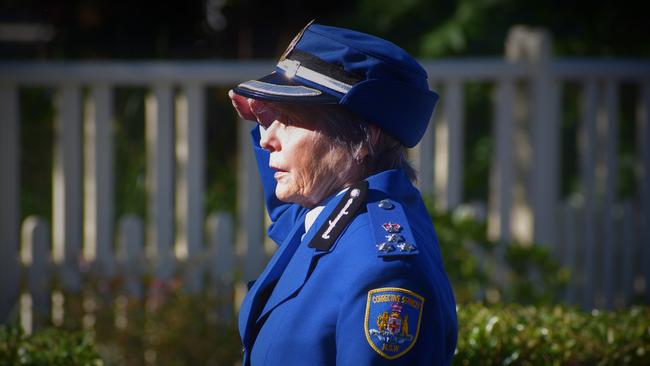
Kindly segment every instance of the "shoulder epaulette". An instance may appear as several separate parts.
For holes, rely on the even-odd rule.
[[[418,249],[401,204],[393,200],[387,199],[383,199],[380,201],[367,204],[367,209],[378,257],[388,257],[409,256],[418,254]]]

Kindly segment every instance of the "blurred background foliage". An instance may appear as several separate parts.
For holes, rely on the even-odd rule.
[[[648,349],[650,342],[650,309],[635,307],[614,312],[595,311],[588,313],[561,306],[545,306],[537,307],[512,304],[485,306],[481,304],[468,304],[460,307],[458,312],[460,337],[453,365],[646,365],[650,363],[650,353]],[[159,312],[149,313],[153,320],[162,315],[167,317],[159,324],[164,326],[156,337],[143,339],[144,332],[135,328],[140,323],[130,324],[123,330],[112,328],[112,342],[101,341],[94,333],[54,328],[44,329],[30,335],[24,334],[19,327],[0,326],[0,364],[7,365],[43,366],[58,365],[139,365],[148,364],[165,365],[234,365],[240,359],[238,338],[234,327],[224,327],[209,321],[198,312],[206,301],[204,297],[184,297],[182,303],[172,300],[167,308]]]
[[[66,60],[225,59],[276,58],[299,29],[312,19],[325,24],[344,26],[375,34],[395,42],[416,56],[426,58],[487,55],[501,58],[508,30],[515,24],[544,27],[553,34],[555,55],[592,56],[650,57],[650,43],[646,41],[650,28],[640,4],[602,1],[432,0],[367,0],[318,2],[242,0],[205,0],[191,3],[146,0],[134,2],[99,0],[1,0],[0,5],[0,24],[16,22],[51,27],[50,37],[33,43],[0,42],[0,58],[7,60]],[[55,133],[53,118],[53,90],[26,87],[21,92],[22,178],[22,217],[34,214],[51,219],[51,164],[52,138]],[[116,143],[116,217],[131,213],[144,217],[146,212],[144,130],[144,88],[119,88],[115,94],[115,120],[113,126]],[[207,94],[208,120],[205,137],[208,143],[205,205],[208,212],[219,209],[234,211],[236,156],[237,145],[235,118],[225,97],[226,89],[212,88]],[[491,125],[493,88],[490,84],[470,83],[464,90],[466,113],[463,198],[467,201],[486,201],[489,166],[492,152]],[[579,190],[575,137],[578,111],[577,86],[565,86],[563,90],[562,145],[562,193],[566,198]],[[633,196],[636,190],[634,177],[635,127],[633,123],[621,123],[620,191],[622,196]],[[634,114],[634,101],[638,89],[624,86],[621,96],[621,121],[631,120]]]
[[[550,304],[557,303],[571,274],[565,269],[561,268],[545,247],[540,245],[524,245],[514,242],[510,243],[494,241],[487,238],[485,222],[474,218],[470,210],[459,209],[453,213],[436,211],[429,208],[436,229],[446,271],[452,284],[457,302],[463,304],[479,301],[486,304],[493,304],[503,302],[513,302],[523,304]]]
[[[4,365],[41,366],[50,365],[54,366],[75,365],[86,365],[90,366],[103,364],[94,344],[92,336],[88,333],[76,331],[69,331],[53,328],[49,328],[30,335],[24,333],[20,327],[0,325],[0,364]]]
[[[460,307],[458,312],[460,337],[453,365],[647,365],[650,361],[648,346],[650,342],[650,309],[637,307],[613,312],[595,311],[588,313],[561,306],[527,306],[512,304],[485,306],[481,304],[467,304]],[[199,311],[205,311],[206,297],[200,296],[168,301],[165,309],[147,313],[151,324],[161,316],[166,316],[152,331],[160,331],[155,337],[143,338],[144,331],[135,327],[148,325],[144,322],[130,324],[123,329],[111,328],[111,343],[100,339],[99,333],[53,328],[40,330],[31,335],[24,334],[19,327],[0,326],[0,364],[41,366],[48,365],[139,365],[148,364],[165,365],[234,365],[240,360],[239,345],[235,327],[222,325],[209,321]]]
[[[650,45],[647,41],[649,30],[642,2],[532,0],[527,1],[511,0],[331,0],[324,2],[289,0],[266,1],[260,0],[208,0],[189,2],[144,0],[136,1],[82,0],[3,0],[1,4],[0,21],[35,22],[53,26],[53,35],[46,41],[31,45],[3,44],[0,48],[2,58],[79,59],[133,59],[168,58],[179,59],[216,58],[277,58],[299,29],[312,19],[324,24],[349,27],[381,36],[393,41],[419,57],[435,57],[457,55],[503,55],[503,42],[510,27],[515,24],[545,27],[555,36],[555,54],[574,56],[615,56],[650,57]]]

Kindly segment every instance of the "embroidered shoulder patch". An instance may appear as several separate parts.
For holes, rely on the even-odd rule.
[[[364,328],[367,341],[374,350],[382,356],[388,359],[395,359],[404,355],[413,347],[418,337],[424,301],[423,297],[411,291],[400,288],[387,287],[370,290],[368,294],[365,316]]]

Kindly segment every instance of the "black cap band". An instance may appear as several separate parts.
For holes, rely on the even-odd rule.
[[[308,68],[314,71],[349,85],[353,85],[364,79],[363,77],[346,71],[342,68],[342,66],[329,63],[307,52],[295,49],[287,55],[287,59],[300,62],[300,65]]]

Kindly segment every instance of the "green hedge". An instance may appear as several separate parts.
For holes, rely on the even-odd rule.
[[[55,328],[47,328],[30,335],[26,334],[18,327],[0,326],[0,365],[50,365],[54,366],[99,365],[103,364],[96,350],[91,337],[88,333],[66,331]]]
[[[650,365],[650,307],[635,307],[629,310],[614,312],[595,311],[588,313],[574,309],[560,306],[550,307],[539,307],[516,305],[506,305],[485,307],[479,304],[459,305],[458,317],[459,325],[459,341],[455,361],[456,365]]]
[[[626,311],[610,312],[596,311],[589,313],[561,306],[549,307],[539,307],[516,305],[492,305],[471,304],[459,306],[459,340],[457,353],[454,361],[454,365],[650,365],[650,307],[636,307]],[[105,364],[123,364],[126,360],[142,362],[143,347],[133,347],[145,343],[159,354],[154,363],[162,365],[203,364],[231,365],[238,361],[241,354],[238,347],[239,343],[236,332],[216,329],[210,332],[191,330],[201,313],[186,313],[187,310],[198,310],[185,302],[180,312],[164,313],[171,318],[160,322],[156,342],[143,341],[146,331],[129,339],[130,346],[114,342],[110,345],[99,340],[96,347],[87,334],[46,328],[30,336],[22,334],[15,328],[0,328],[0,365],[93,365],[102,364],[94,348],[127,347],[131,349],[115,349],[111,352],[122,352],[123,359],[119,361],[106,354]],[[225,345],[229,350],[217,350]]]

